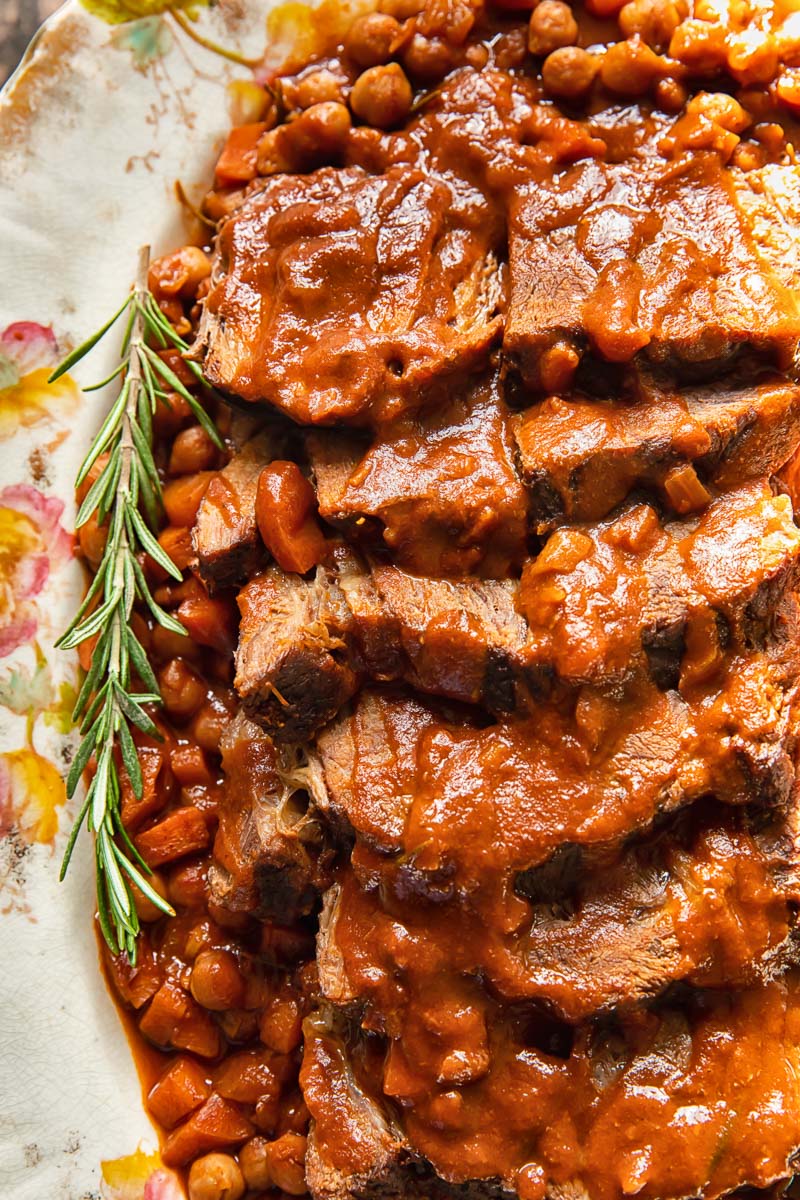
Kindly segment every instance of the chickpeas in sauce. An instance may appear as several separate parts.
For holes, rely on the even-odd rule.
[[[178,584],[149,559],[142,564],[158,603],[181,620],[187,635],[159,628],[144,611],[134,617],[164,700],[158,716],[161,741],[137,734],[144,784],[142,799],[124,795],[125,828],[177,914],[166,918],[143,896],[139,908],[144,923],[137,966],[105,953],[109,979],[147,1051],[141,1058],[149,1111],[161,1129],[163,1161],[186,1176],[189,1200],[248,1200],[305,1194],[310,1107],[322,1124],[318,1076],[302,1064],[304,1040],[314,1023],[320,985],[314,961],[321,884],[342,846],[330,849],[303,904],[267,914],[269,882],[240,858],[247,816],[243,778],[255,778],[262,796],[284,786],[288,759],[263,748],[255,701],[247,711],[247,737],[234,655],[239,621],[236,587],[257,575],[266,590],[274,567],[309,584],[330,568],[345,529],[365,538],[379,519],[322,506],[323,482],[292,422],[276,425],[275,452],[242,482],[230,470],[252,433],[245,417],[199,386],[179,355],[164,351],[170,367],[204,402],[226,437],[221,453],[177,391],[154,417],[156,462],[164,484],[164,525],[158,540],[184,574]],[[426,178],[430,155],[465,172],[458,203],[469,209],[471,187],[485,187],[497,227],[508,221],[509,195],[531,179],[519,173],[518,148],[536,146],[538,183],[546,185],[578,163],[615,161],[643,129],[659,131],[658,153],[684,162],[705,153],[743,179],[784,162],[800,106],[800,26],[776,7],[742,5],[739,18],[677,0],[538,1],[388,0],[377,11],[359,14],[339,39],[324,40],[303,70],[264,86],[248,82],[247,119],[229,134],[204,211],[222,226],[270,179],[318,174],[327,204],[337,202],[328,171],[349,172],[360,180],[413,169]],[[476,977],[464,972],[444,1017],[432,1001],[415,1032],[419,1064],[395,1052],[375,1067],[392,1023],[373,1014],[365,1019],[368,1047],[351,1090],[384,1088],[437,1165],[465,1135],[468,1095],[490,1075],[491,1040],[481,1004],[475,1001]],[[350,372],[395,380],[394,409],[344,414],[362,439],[401,420],[405,437],[380,443],[369,468],[347,461],[348,488],[368,489],[388,453],[411,460],[417,410],[402,408],[403,388],[416,363],[399,352],[357,361],[344,337],[328,396],[349,386]],[[198,333],[205,297],[213,295],[212,252],[190,245],[151,263],[149,284],[165,316],[184,337]],[[637,284],[624,247],[583,312],[614,368],[647,344],[634,312]],[[506,126],[464,151],[446,126],[449,83],[473,75],[507,91]],[[554,425],[578,391],[585,346],[565,326],[539,348],[536,403]],[[707,474],[671,462],[646,478],[676,515],[699,520],[713,499]],[[522,1200],[544,1200],[552,1181],[513,1130],[501,1144],[506,1182]],[[612,726],[605,695],[598,701],[588,681],[577,704],[575,755],[587,757]],[[318,290],[287,250],[280,285],[303,318],[325,323]],[[237,544],[237,557],[226,576],[203,563],[197,523],[204,512]],[[385,935],[398,943],[364,984],[376,998],[394,969],[400,997],[403,955],[417,954],[399,919]],[[323,840],[307,812],[280,810],[300,861],[318,852]],[[368,839],[359,849],[359,870],[401,906],[405,881],[381,876],[387,864]],[[363,666],[343,668],[346,640],[330,633],[330,670],[347,702],[356,692]],[[565,597],[550,577],[531,586],[527,566],[522,577],[545,627]],[[479,559],[465,531],[451,526],[443,538],[459,575],[468,576]],[[80,552],[92,570],[101,562],[108,527],[92,519],[79,530]],[[436,675],[425,656],[453,635],[446,622],[414,646],[416,679]],[[544,1017],[527,1036],[557,1064],[569,1057]],[[646,1168],[626,1161],[623,1194],[651,1196]],[[549,1109],[552,1164],[562,1164],[570,1132]],[[470,211],[446,253],[489,234]],[[407,528],[400,499],[380,553],[402,547]],[[443,867],[425,899],[435,927],[450,879]],[[494,1135],[474,1129],[475,1157],[486,1151],[486,1177],[497,1175]],[[524,899],[510,886],[496,909],[513,932]],[[291,248],[293,215],[275,206],[272,230]],[[451,487],[487,468],[478,454],[447,476]],[[402,289],[410,269],[397,253],[394,304],[416,304]],[[449,309],[444,316],[454,362],[464,333]],[[454,294],[445,253],[437,302],[443,310]],[[342,293],[363,285],[356,260],[336,281]],[[384,295],[370,309],[371,332],[379,331],[389,305]],[[435,1078],[436,1095],[421,1099],[416,1068]],[[573,571],[589,552],[579,536],[570,543]],[[639,105],[639,128],[608,115]],[[520,516],[522,554],[505,554],[517,577],[528,533]],[[314,762],[293,768],[312,792]],[[703,681],[719,670],[719,656],[708,652]],[[472,516],[471,536],[491,521],[484,510]],[[530,528],[530,545],[550,533],[544,522]],[[522,423],[532,402],[528,397],[508,418]],[[526,369],[521,355],[515,359],[509,389]],[[471,112],[454,110],[452,124],[465,129]],[[323,373],[310,345],[308,377]],[[238,509],[239,487],[248,489],[248,514]],[[497,330],[487,322],[484,345],[496,344]],[[417,737],[415,711],[401,736]],[[319,1035],[328,1069],[336,1055]],[[484,320],[477,301],[469,333]],[[84,484],[84,494],[103,465],[100,460]],[[389,663],[375,677],[393,680]],[[579,226],[588,244],[596,230]],[[289,709],[278,688],[272,701]],[[618,558],[635,552],[615,544]],[[515,208],[514,221],[533,219]]]

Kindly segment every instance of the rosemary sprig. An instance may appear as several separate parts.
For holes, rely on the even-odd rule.
[[[49,379],[53,382],[86,356],[108,331],[127,313],[119,365],[108,378],[87,392],[120,377],[121,388],[79,470],[75,486],[83,484],[103,454],[108,456],[78,508],[76,530],[96,514],[99,523],[108,522],[107,540],[100,566],[74,619],[56,645],[69,650],[92,638],[98,639],[72,715],[82,738],[67,779],[67,795],[74,794],[93,755],[95,770],[67,844],[59,878],[65,877],[80,828],[85,822],[95,835],[98,919],[105,939],[114,954],[124,951],[135,963],[139,919],[132,884],[165,914],[174,912],[146,879],[152,873],[129,838],[121,819],[120,761],[137,800],[143,795],[143,781],[132,729],[161,739],[146,706],[161,703],[157,682],[143,647],[129,624],[135,602],[146,605],[157,624],[182,635],[185,628],[155,601],[137,556],[146,553],[177,581],[183,576],[155,539],[161,502],[161,486],[152,452],[152,419],[158,403],[169,404],[168,391],[181,394],[204,429],[219,447],[220,439],[210,417],[154,349],[189,349],[165,318],[147,287],[149,247],[141,248],[136,283],[123,304],[102,328],[64,359]],[[195,363],[188,366],[201,382],[203,373]],[[136,675],[144,690],[133,689]]]

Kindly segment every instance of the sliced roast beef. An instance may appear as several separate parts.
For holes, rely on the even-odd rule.
[[[717,367],[744,345],[769,355],[776,365],[789,365],[800,331],[800,311],[794,291],[783,283],[781,270],[751,233],[748,211],[739,203],[731,176],[713,151],[695,151],[691,156],[666,158],[658,153],[664,131],[658,129],[653,140],[618,160],[586,160],[519,190],[510,205],[510,297],[504,348],[531,386],[560,390],[585,350],[611,362],[629,362],[638,354],[689,372]]]
[[[502,899],[516,874],[545,862],[566,843],[586,847],[612,846],[666,814],[709,795],[728,805],[786,806],[795,786],[797,668],[796,613],[792,602],[783,636],[768,651],[729,655],[725,665],[687,700],[640,678],[622,691],[582,688],[574,705],[540,703],[526,719],[475,729],[448,718],[435,704],[373,689],[362,692],[351,713],[341,716],[318,742],[329,809],[371,848],[396,857],[393,886],[427,895],[470,894],[488,922],[502,920]]]
[[[301,1081],[312,1118],[308,1165],[314,1200],[344,1200],[348,1196],[395,1198],[414,1196],[482,1198],[527,1194],[527,1179],[536,1179],[547,1200],[609,1199],[636,1191],[670,1200],[700,1195],[712,1200],[744,1185],[766,1187],[790,1174],[798,1146],[800,1002],[796,972],[784,978],[731,995],[725,993],[598,1026],[583,1025],[567,1045],[557,1045],[534,1010],[500,1011],[484,998],[455,1014],[447,1010],[430,978],[428,994],[416,994],[418,1021],[409,1014],[393,1025],[382,1080],[384,1099],[362,1065],[369,1060],[368,1035],[342,1027],[330,1016],[307,1026]],[[481,1027],[490,1059],[483,1076],[464,1085],[442,1078],[442,1050],[466,1058]],[[649,1146],[657,1129],[659,1154],[641,1153]],[[417,964],[408,974],[425,975]]]
[[[321,515],[361,542],[382,541],[397,566],[425,575],[456,576],[472,573],[501,578],[524,558],[527,528],[527,495],[516,473],[505,405],[499,394],[497,376],[491,376],[476,383],[468,393],[456,392],[441,406],[391,424],[365,447],[354,434],[342,431],[312,431],[307,438],[307,447],[315,478]]]
[[[263,467],[279,455],[283,442],[282,436],[271,430],[262,430],[243,445],[210,483],[199,508],[192,538],[198,561],[198,572],[209,590],[242,583],[264,564],[268,557],[258,532],[255,514],[255,501],[258,478]]]
[[[633,489],[642,486],[655,489],[666,504],[681,512],[704,504],[706,485],[723,488],[775,472],[790,458],[800,438],[800,387],[780,377],[750,384],[711,384],[677,390],[642,376],[637,396],[629,400],[550,398],[512,419],[521,475],[531,493],[531,520],[540,532],[564,520],[600,520]]]
[[[527,710],[559,680],[569,685],[623,681],[640,672],[649,673],[662,688],[691,688],[715,672],[727,645],[763,645],[772,634],[777,603],[796,580],[800,558],[800,534],[792,521],[791,502],[762,483],[745,486],[714,501],[701,518],[663,525],[650,505],[634,505],[618,518],[598,525],[565,527],[553,533],[539,556],[525,567],[521,582],[427,579],[376,562],[366,563],[343,549],[312,580],[285,574],[274,566],[253,580],[240,593],[241,620],[236,686],[247,711],[280,741],[303,740],[331,719],[364,679],[403,680],[422,691],[481,706],[498,715]]]
[[[516,919],[512,929],[499,923],[486,924],[468,899],[407,903],[401,908],[378,884],[381,871],[372,864],[363,887],[350,872],[328,891],[320,923],[317,957],[322,994],[330,1002],[345,1009],[377,1001],[380,979],[401,978],[408,945],[425,945],[431,973],[453,971],[482,978],[504,1002],[538,1001],[567,1022],[578,1022],[608,1010],[654,997],[679,981],[704,988],[746,987],[773,977],[800,958],[800,944],[794,938],[795,911],[800,895],[800,855],[796,806],[765,825],[742,810],[723,810],[712,804],[699,804],[670,820],[643,839],[609,853],[574,855],[570,877],[557,880],[548,863],[517,878],[515,891],[532,905],[528,917]]]
[[[236,655],[235,685],[247,713],[282,741],[302,741],[333,716],[357,688],[357,674],[348,661],[347,647],[343,635],[352,620],[340,589],[331,586],[322,568],[311,582],[274,567],[256,576],[238,593],[241,616],[239,643]]]
[[[225,786],[214,847],[214,860],[209,874],[213,899],[230,911],[288,923],[312,907],[325,880],[325,855],[320,853],[321,833],[308,809],[308,792],[314,788],[300,769],[290,770],[268,736],[240,712],[228,728],[221,743]]]
[[[278,175],[265,181],[224,225],[218,237],[212,288],[205,303],[200,343],[205,346],[204,374],[215,386],[249,401],[268,401],[303,423],[362,422],[386,417],[418,404],[429,388],[482,365],[499,333],[502,281],[487,230],[463,220],[449,184],[412,167],[391,168],[379,176],[355,168],[325,168],[307,176]]]

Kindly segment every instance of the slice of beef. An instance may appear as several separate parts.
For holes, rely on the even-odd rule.
[[[537,1179],[547,1200],[585,1200],[629,1194],[636,1185],[644,1196],[675,1200],[698,1196],[710,1200],[745,1186],[766,1188],[790,1175],[798,1148],[800,999],[797,972],[739,993],[702,998],[604,1025],[581,1026],[569,1047],[556,1055],[541,1040],[541,1023],[534,1014],[501,1012],[485,1003],[490,1061],[485,1077],[464,1086],[442,1083],[424,1052],[448,1017],[436,990],[419,1002],[429,1024],[426,1043],[407,1020],[393,1030],[382,1086],[393,1096],[380,1095],[380,1074],[365,1079],[359,1068],[365,1057],[365,1034],[341,1027],[330,1013],[307,1026],[301,1082],[312,1117],[308,1160],[309,1185],[314,1200],[343,1200],[349,1196],[402,1200],[406,1196],[490,1198],[528,1196],[527,1179]],[[401,1105],[391,1103],[402,1078],[408,1093]],[[660,1154],[641,1153],[657,1137]]]
[[[675,390],[642,376],[637,397],[627,400],[550,398],[511,419],[520,472],[531,493],[531,520],[540,533],[563,520],[600,520],[637,487],[653,488],[669,507],[682,500],[680,468],[691,464],[703,485],[725,488],[775,472],[790,458],[800,439],[800,387],[780,376],[744,385],[725,382]]]
[[[342,431],[313,431],[307,435],[307,448],[315,478],[321,515],[361,542],[384,542],[397,566],[427,576],[459,576],[470,573],[501,578],[524,558],[527,527],[527,496],[515,470],[506,408],[501,398],[495,374],[477,382],[469,391],[455,393],[441,406],[391,424],[364,447],[355,434]]]
[[[199,508],[192,534],[193,545],[197,555],[199,573],[209,590],[240,584],[266,563],[268,556],[258,532],[255,514],[255,501],[258,478],[264,466],[280,455],[284,438],[272,431],[264,430],[247,440],[226,465],[211,481]]]
[[[792,601],[784,612],[785,631],[767,651],[732,654],[689,700],[639,677],[623,690],[582,689],[573,703],[539,703],[527,718],[477,729],[451,720],[435,704],[376,689],[362,691],[351,713],[342,715],[318,743],[329,808],[372,848],[396,857],[392,886],[421,894],[449,895],[460,889],[480,903],[486,922],[502,921],[502,897],[519,872],[546,862],[565,842],[588,848],[617,845],[631,834],[648,829],[656,818],[709,795],[728,805],[785,806],[792,797],[795,778],[797,680],[800,650],[796,643],[797,615]],[[402,729],[402,755],[394,753],[384,729]]]
[[[699,803],[644,838],[607,853],[575,853],[567,878],[557,878],[551,862],[516,878],[515,893],[531,903],[528,917],[515,919],[515,928],[484,922],[469,900],[456,895],[443,903],[419,901],[401,906],[379,885],[380,871],[371,867],[365,887],[348,871],[326,894],[318,939],[317,960],[323,997],[339,1008],[380,1002],[381,979],[402,979],[408,945],[425,946],[430,971],[445,977],[449,971],[480,977],[506,1003],[536,1001],[570,1024],[656,996],[680,982],[703,988],[743,987],[766,981],[800,960],[800,945],[794,935],[796,906],[800,896],[800,851],[796,805],[765,825],[759,816]]]
[[[326,571],[321,567],[311,582],[273,567],[254,577],[239,593],[241,620],[236,662],[235,685],[246,713],[284,742],[301,741],[332,718],[355,690],[359,678],[348,660],[347,646],[343,636],[352,620],[339,587],[331,586]]]
[[[645,656],[655,679],[664,687],[688,686],[699,665],[704,671],[731,641],[747,646],[762,645],[770,634],[780,598],[795,585],[800,567],[800,533],[794,523],[790,498],[776,495],[760,480],[723,494],[711,503],[701,517],[662,524],[650,505],[634,505],[615,519],[593,525],[565,526],[553,532],[539,556],[524,568],[517,604],[529,625],[528,655],[553,668],[560,678],[574,682],[624,678]]]
[[[287,924],[312,908],[325,881],[325,854],[321,852],[321,830],[308,809],[309,780],[299,770],[289,771],[269,737],[240,712],[225,732],[221,745],[225,785],[209,878],[213,900],[233,912],[250,914]]]
[[[387,417],[419,404],[431,387],[482,365],[500,331],[499,306],[503,283],[489,238],[492,232],[462,221],[449,184],[406,165],[372,176],[357,168],[325,168],[307,176],[278,175],[265,181],[223,226],[218,237],[212,287],[206,299],[198,349],[205,347],[204,374],[213,385],[249,401],[268,401],[302,423],[360,422]]]
[[[741,347],[752,347],[783,367],[790,363],[800,331],[800,316],[796,296],[749,230],[748,213],[738,201],[732,178],[713,151],[695,151],[689,156],[667,159],[657,153],[662,131],[656,129],[654,139],[617,161],[586,160],[518,191],[511,204],[509,233],[510,297],[504,348],[529,385],[544,388],[559,365],[571,367],[586,349],[605,360],[627,363],[642,352],[651,360],[690,372],[720,367]]]
[[[334,716],[363,679],[404,680],[424,692],[483,707],[498,715],[525,711],[551,691],[554,679],[566,684],[623,682],[637,673],[649,673],[662,688],[690,687],[714,672],[727,645],[764,645],[773,634],[778,601],[796,580],[800,561],[800,535],[792,520],[790,500],[758,482],[722,496],[699,518],[662,525],[650,505],[635,505],[616,519],[598,525],[561,528],[552,534],[539,557],[525,566],[521,582],[426,579],[377,562],[365,563],[344,548],[310,580],[271,568],[250,582],[239,595],[242,617],[235,684],[247,711],[282,742],[307,738]]]

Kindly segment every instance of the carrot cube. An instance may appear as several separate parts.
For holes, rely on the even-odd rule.
[[[208,1013],[174,983],[168,981],[159,988],[139,1023],[141,1033],[158,1046],[182,1049],[206,1058],[214,1058],[220,1053],[221,1041],[219,1030]]]
[[[225,654],[231,653],[235,647],[238,634],[239,616],[235,605],[228,599],[204,596],[189,597],[181,603],[177,611],[178,618],[191,637],[201,644]]]
[[[166,1129],[171,1129],[180,1121],[200,1106],[210,1095],[211,1089],[206,1081],[204,1070],[191,1059],[180,1057],[175,1059],[148,1093],[147,1105],[154,1118]]]
[[[155,815],[165,807],[174,792],[174,781],[172,777],[166,753],[164,747],[139,746],[136,751],[142,774],[143,787],[141,799],[136,798],[126,772],[120,771],[121,794],[121,815],[123,824],[129,833],[134,831],[148,818]]]
[[[206,848],[210,841],[210,834],[203,815],[196,807],[188,806],[176,809],[165,817],[156,825],[140,834],[135,840],[135,844],[149,866],[156,866],[178,859],[189,854]]]
[[[244,1051],[226,1058],[216,1072],[214,1085],[217,1092],[226,1099],[255,1105],[262,1099],[277,1099],[281,1089],[281,1082],[272,1067],[271,1054],[257,1051]]]
[[[172,1132],[166,1140],[162,1152],[163,1162],[170,1167],[181,1167],[202,1154],[239,1145],[250,1138],[254,1131],[254,1127],[235,1105],[212,1093],[208,1100],[181,1125]]]

